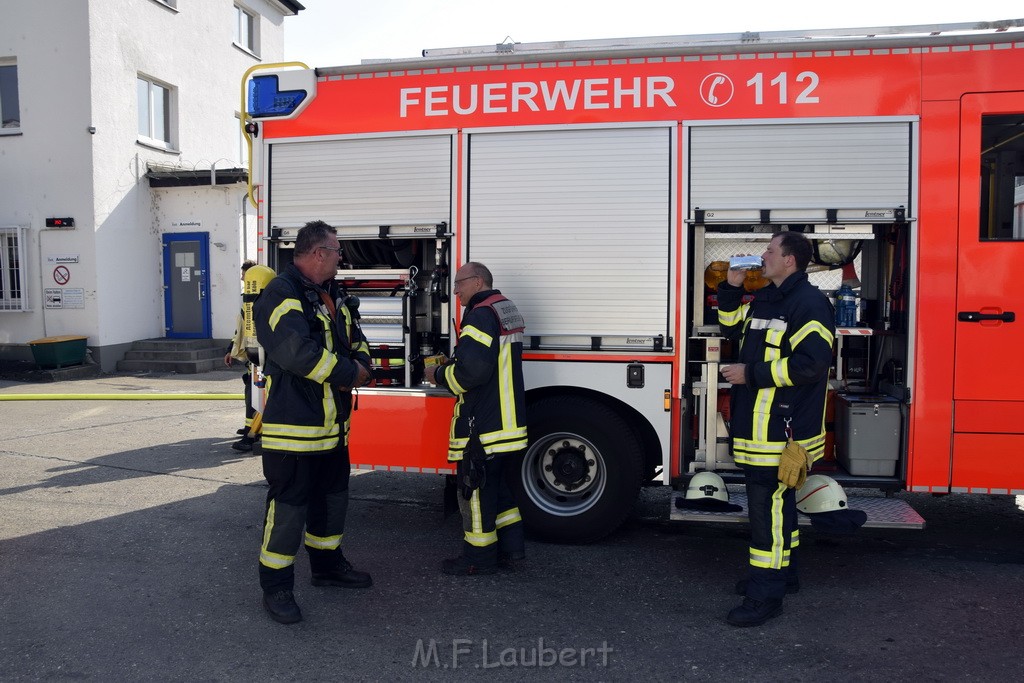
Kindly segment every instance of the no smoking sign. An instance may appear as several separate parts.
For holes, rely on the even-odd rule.
[[[70,279],[70,270],[65,266],[57,266],[53,272],[53,280],[59,285],[64,285],[68,283]]]

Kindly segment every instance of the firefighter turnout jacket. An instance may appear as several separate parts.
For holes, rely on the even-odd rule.
[[[773,283],[757,291],[749,304],[742,304],[744,289],[722,282],[718,289],[718,319],[725,337],[740,343],[738,362],[746,364],[746,384],[732,386],[730,430],[733,441],[733,454],[737,464],[777,468],[780,454],[787,443],[786,420],[790,420],[793,439],[817,459],[823,455],[825,436],[824,414],[835,331],[833,308],[828,298],[809,282],[805,272],[792,273],[778,288]]]
[[[493,455],[519,451],[527,447],[524,380],[522,369],[522,344],[524,320],[514,303],[495,290],[485,290],[474,295],[467,305],[453,357],[438,368],[435,377],[436,383],[458,398],[451,422],[448,461],[461,461],[469,441],[471,417],[474,432],[479,438],[486,454]]]
[[[269,283],[253,306],[258,341],[265,351],[266,403],[263,415],[262,439],[264,451],[279,451],[294,455],[313,454],[334,450],[340,445],[347,445],[352,397],[350,389],[357,378],[357,362],[370,369],[369,345],[345,304],[337,282],[331,281],[326,289],[304,277],[294,265],[290,265]],[[322,294],[328,297],[337,313],[332,313]]]

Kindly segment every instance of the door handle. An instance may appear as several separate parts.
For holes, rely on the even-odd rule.
[[[1015,312],[1005,312],[1000,314],[984,313],[976,311],[960,311],[958,314],[958,321],[965,322],[998,321],[1009,323],[1015,321]]]

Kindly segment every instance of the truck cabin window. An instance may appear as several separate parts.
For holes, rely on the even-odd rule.
[[[1019,114],[983,116],[982,120],[980,228],[980,239],[985,240],[1024,240],[1024,113]]]

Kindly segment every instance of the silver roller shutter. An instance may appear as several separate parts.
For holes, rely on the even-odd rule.
[[[338,227],[389,224],[450,222],[451,190],[451,136],[414,136],[278,143],[271,146],[270,173],[270,224],[279,227],[298,227],[310,220],[320,219]]]
[[[670,208],[670,129],[640,128],[486,133],[473,134],[470,139],[469,205],[469,257],[490,267],[497,287],[517,303],[527,320],[527,335],[593,337],[667,335]],[[616,345],[607,338],[603,346]]]
[[[713,209],[804,209],[886,207],[909,206],[911,127],[908,122],[878,122],[700,126],[690,127],[690,208]]]

